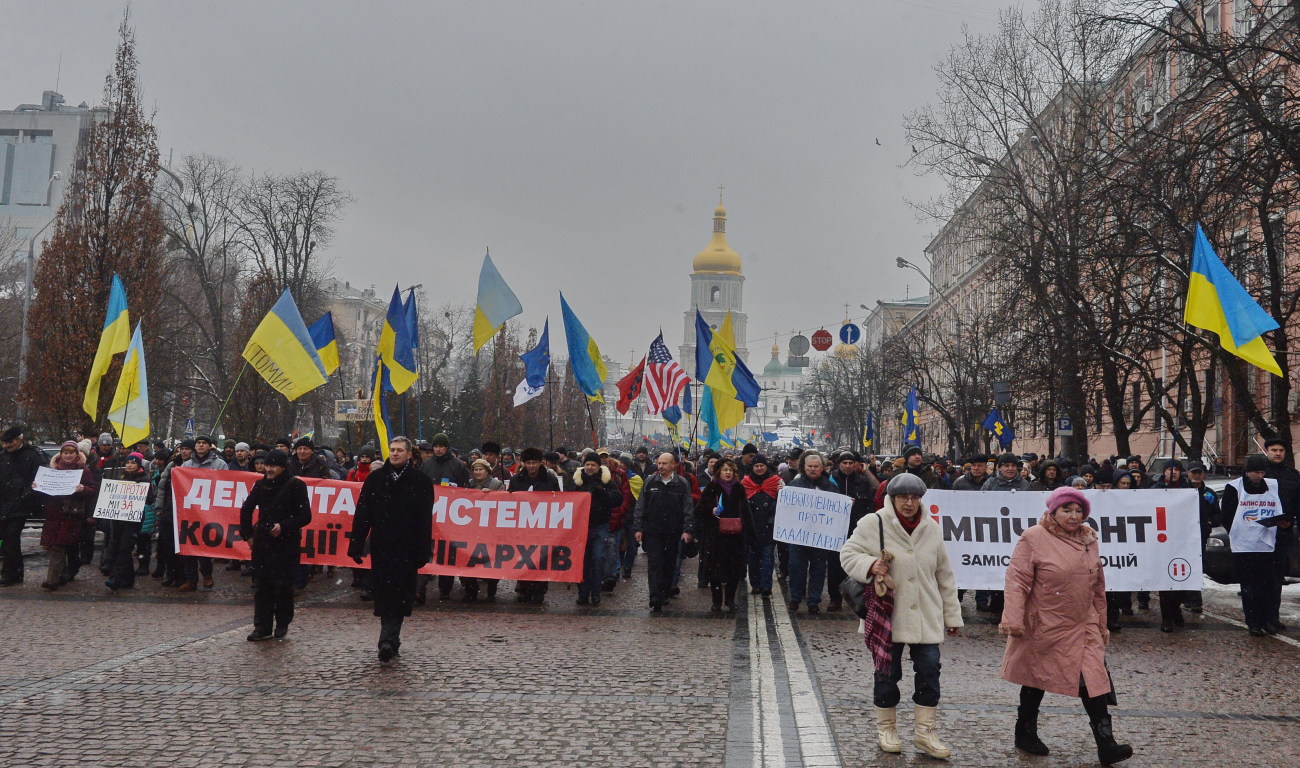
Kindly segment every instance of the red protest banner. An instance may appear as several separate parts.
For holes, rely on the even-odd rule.
[[[581,582],[591,496],[581,493],[483,491],[435,485],[433,532],[433,562],[421,569],[421,573],[515,580]],[[249,546],[239,535],[239,510],[258,474],[177,467],[171,475],[176,550],[182,555],[240,559],[251,558]],[[302,532],[302,563],[356,567],[346,555],[360,483],[303,478],[309,489],[313,520]]]
[[[436,485],[433,526],[434,548],[433,563],[421,572],[484,578],[538,581],[581,582],[590,508],[590,495],[585,493],[484,491]]]

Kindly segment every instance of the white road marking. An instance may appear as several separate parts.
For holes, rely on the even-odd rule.
[[[809,768],[840,768],[841,764],[837,748],[828,722],[817,695],[809,670],[799,646],[786,607],[782,601],[774,600],[772,604],[775,627],[787,671],[792,704],[804,767]]]
[[[762,598],[751,593],[749,611],[750,658],[751,662],[750,678],[754,704],[752,725],[753,753],[753,765],[757,768],[785,768],[784,745],[780,727],[780,718],[775,681],[775,674],[769,646],[765,614]]]
[[[1248,629],[1247,625],[1230,617],[1202,609],[1202,615],[1210,617],[1238,627],[1244,629]],[[1290,637],[1280,634],[1269,635],[1273,639],[1300,648],[1300,642]]]

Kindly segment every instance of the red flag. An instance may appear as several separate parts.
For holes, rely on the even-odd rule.
[[[641,362],[621,380],[617,384],[620,395],[616,407],[620,414],[626,414],[632,402],[636,400],[641,394],[645,365],[645,357]]]

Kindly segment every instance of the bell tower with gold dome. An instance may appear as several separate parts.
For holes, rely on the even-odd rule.
[[[679,349],[679,362],[693,377],[696,335],[695,326],[695,313],[697,308],[711,328],[716,331],[730,310],[737,350],[740,357],[748,362],[747,343],[747,317],[743,311],[743,277],[741,258],[729,245],[726,238],[726,210],[722,203],[721,189],[718,205],[715,210],[712,238],[708,246],[694,257],[691,278],[691,307],[685,314],[683,345]]]

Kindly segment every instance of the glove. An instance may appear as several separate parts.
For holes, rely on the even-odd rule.
[[[351,559],[359,566],[363,564],[363,557],[356,555],[351,555]]]

